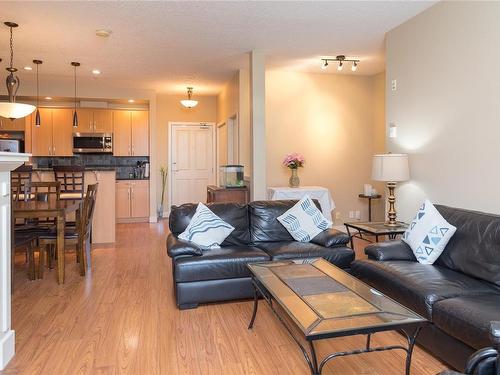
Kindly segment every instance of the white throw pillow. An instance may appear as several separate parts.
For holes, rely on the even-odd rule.
[[[422,205],[408,228],[404,233],[401,240],[405,242],[410,246],[418,261],[423,264],[433,264],[438,258],[444,250],[448,242],[456,231],[456,227],[448,223],[441,215],[430,201],[426,200]]]
[[[321,232],[331,227],[332,223],[325,218],[321,212],[316,206],[310,197],[306,195],[290,209],[276,219],[287,229],[287,230],[296,241],[304,242],[308,242]]]
[[[205,249],[219,248],[222,243],[230,234],[235,228],[221,219],[211,211],[208,207],[201,203],[199,203],[195,213],[185,231],[178,236],[181,240],[191,241]]]

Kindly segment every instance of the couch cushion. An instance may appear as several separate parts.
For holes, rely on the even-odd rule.
[[[221,246],[242,246],[250,244],[249,219],[247,205],[232,203],[211,203],[206,206],[224,221],[235,228],[233,232],[225,239]],[[196,210],[198,203],[189,203],[178,206],[172,206],[171,212],[169,218],[169,226],[172,233],[177,236],[185,230],[189,224]]]
[[[250,231],[253,242],[270,242],[293,241],[294,239],[287,230],[277,219],[298,202],[297,200],[276,200],[274,201],[256,201],[249,203],[250,223]],[[318,208],[321,208],[318,202],[315,198],[313,201]]]
[[[247,267],[248,263],[267,261],[271,258],[263,251],[255,247],[247,246],[228,246],[215,249],[205,250],[201,256],[194,256],[177,258],[174,263],[174,276],[176,282],[185,282],[246,277],[250,277],[250,272]]]
[[[500,293],[477,296],[460,297],[448,299],[435,303],[432,314],[434,323],[442,330],[472,347],[478,349],[492,345],[489,337],[490,327],[490,321],[500,321]]]
[[[482,281],[454,271],[447,268],[434,265],[424,265],[417,262],[399,261],[388,261],[380,262],[369,260],[359,260],[352,263],[351,268],[353,275],[371,285],[385,294],[430,320],[432,316],[432,308],[435,302],[448,298],[479,295],[489,293],[496,293],[496,288]]]
[[[455,208],[444,206],[435,206],[441,214],[450,224],[458,228],[454,235],[450,240],[446,248],[436,262],[436,264],[464,273],[468,275],[494,283],[500,287],[500,216],[496,215]]]
[[[311,243],[302,243],[294,241],[285,241],[283,242],[270,242],[256,243],[255,245],[266,252],[270,256],[272,260],[278,260],[300,258],[312,258],[321,257],[336,265],[341,268],[348,268],[354,259],[354,253],[352,249],[345,247],[340,247],[328,248]]]

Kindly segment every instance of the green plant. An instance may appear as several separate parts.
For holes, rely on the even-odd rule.
[[[162,187],[161,194],[161,204],[163,207],[164,201],[164,197],[166,186],[167,181],[168,169],[167,168],[162,166],[161,168],[160,166],[160,171]]]

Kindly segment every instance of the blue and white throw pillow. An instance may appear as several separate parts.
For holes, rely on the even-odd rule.
[[[178,236],[180,239],[193,242],[204,249],[208,249],[219,248],[222,243],[230,234],[235,228],[221,219],[211,211],[208,207],[201,203],[199,203],[195,213],[186,229]]]
[[[308,242],[321,232],[332,227],[332,222],[326,219],[321,212],[316,206],[310,197],[306,195],[290,209],[276,219],[287,229],[287,230],[296,241],[303,242]]]
[[[456,231],[456,227],[448,223],[441,215],[430,201],[426,200],[419,209],[415,217],[410,224],[408,228],[404,233],[402,237],[402,241],[406,242],[411,248],[418,261],[423,264],[433,264],[439,257],[444,250],[448,242]]]

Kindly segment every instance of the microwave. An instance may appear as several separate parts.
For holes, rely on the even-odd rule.
[[[111,133],[73,133],[73,154],[86,153],[113,153],[113,137]]]
[[[0,152],[13,152],[15,153],[24,152],[24,140],[14,139],[0,138]]]

